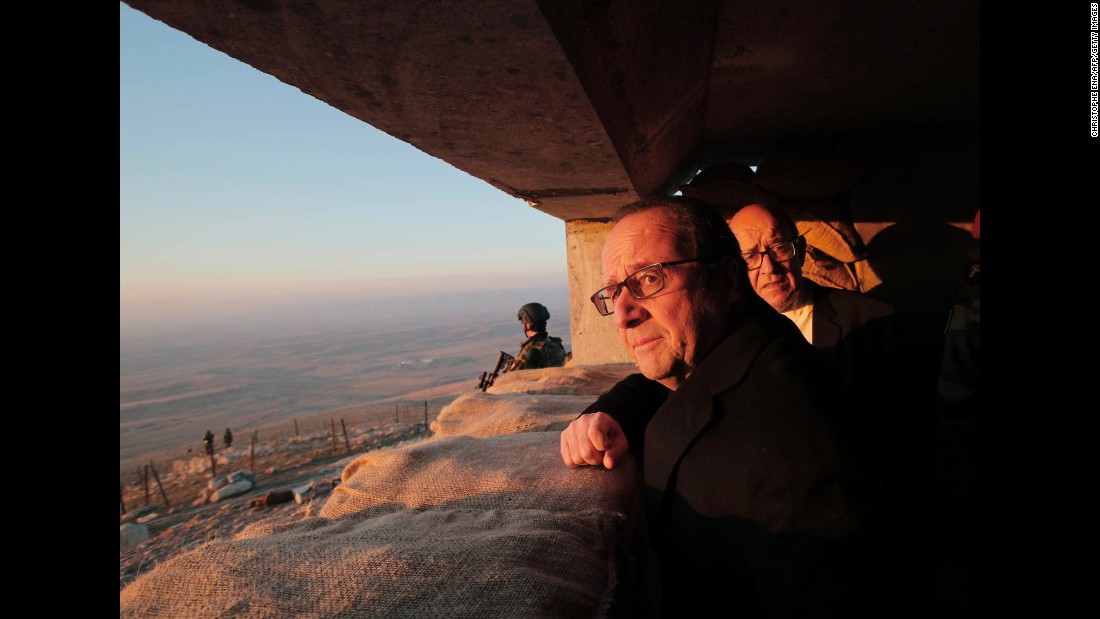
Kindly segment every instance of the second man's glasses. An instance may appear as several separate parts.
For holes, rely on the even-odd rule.
[[[766,252],[775,263],[789,261],[797,255],[797,241],[802,237],[798,237],[793,241],[784,242],[773,245],[766,248]],[[761,251],[755,252],[747,252],[741,254],[746,264],[748,270],[755,270],[761,267],[765,252]]]

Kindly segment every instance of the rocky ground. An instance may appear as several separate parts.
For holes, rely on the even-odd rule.
[[[215,471],[219,476],[235,472],[250,473],[255,485],[248,492],[210,503],[212,473],[209,457],[190,454],[172,459],[158,460],[156,473],[143,478],[136,474],[120,486],[121,507],[120,522],[120,589],[158,564],[209,540],[232,537],[250,523],[273,516],[306,515],[315,513],[348,462],[364,452],[426,437],[429,433],[423,424],[393,424],[361,431],[350,428],[348,442],[338,441],[334,450],[329,436],[322,434],[295,438],[282,443],[238,446],[215,455]],[[293,500],[265,505],[255,505],[266,496],[286,498],[287,491],[312,484],[314,491],[300,503]],[[124,540],[123,529],[129,534],[148,535],[147,541],[131,545]]]

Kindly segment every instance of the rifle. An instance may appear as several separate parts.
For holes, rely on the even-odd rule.
[[[506,371],[514,359],[513,356],[501,350],[496,362],[491,372],[482,372],[477,388],[484,391],[494,383],[496,377],[501,373]]]

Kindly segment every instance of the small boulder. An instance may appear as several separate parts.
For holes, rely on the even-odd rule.
[[[120,526],[120,552],[123,552],[148,540],[149,536],[148,527],[142,524],[127,523]]]
[[[254,482],[254,475],[249,469],[243,469],[227,474],[227,481],[231,484],[244,479]]]
[[[297,504],[302,504],[307,502],[313,497],[313,488],[312,484],[297,487],[292,489],[294,499]]]
[[[263,497],[255,499],[250,502],[250,506],[254,508],[264,508],[273,505],[288,502],[294,499],[294,493],[290,490],[279,490],[269,492]]]
[[[253,482],[243,478],[242,480],[229,484],[220,488],[211,494],[209,502],[218,502],[234,496],[242,494],[251,490],[253,486]]]

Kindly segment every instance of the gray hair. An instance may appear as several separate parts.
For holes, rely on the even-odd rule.
[[[740,250],[736,239],[725,221],[714,207],[699,200],[677,196],[666,196],[640,200],[620,207],[612,219],[611,223],[617,223],[627,216],[650,210],[661,209],[667,212],[673,219],[679,232],[676,244],[678,249],[689,255],[700,257],[710,261],[716,261],[724,255],[739,256]]]
[[[717,263],[726,256],[736,259],[739,267],[739,281],[743,289],[751,290],[737,240],[717,209],[705,202],[696,199],[679,196],[662,196],[637,201],[620,207],[610,222],[617,223],[627,216],[651,210],[659,209],[669,214],[677,231],[676,248],[687,256],[697,257],[708,263]]]

